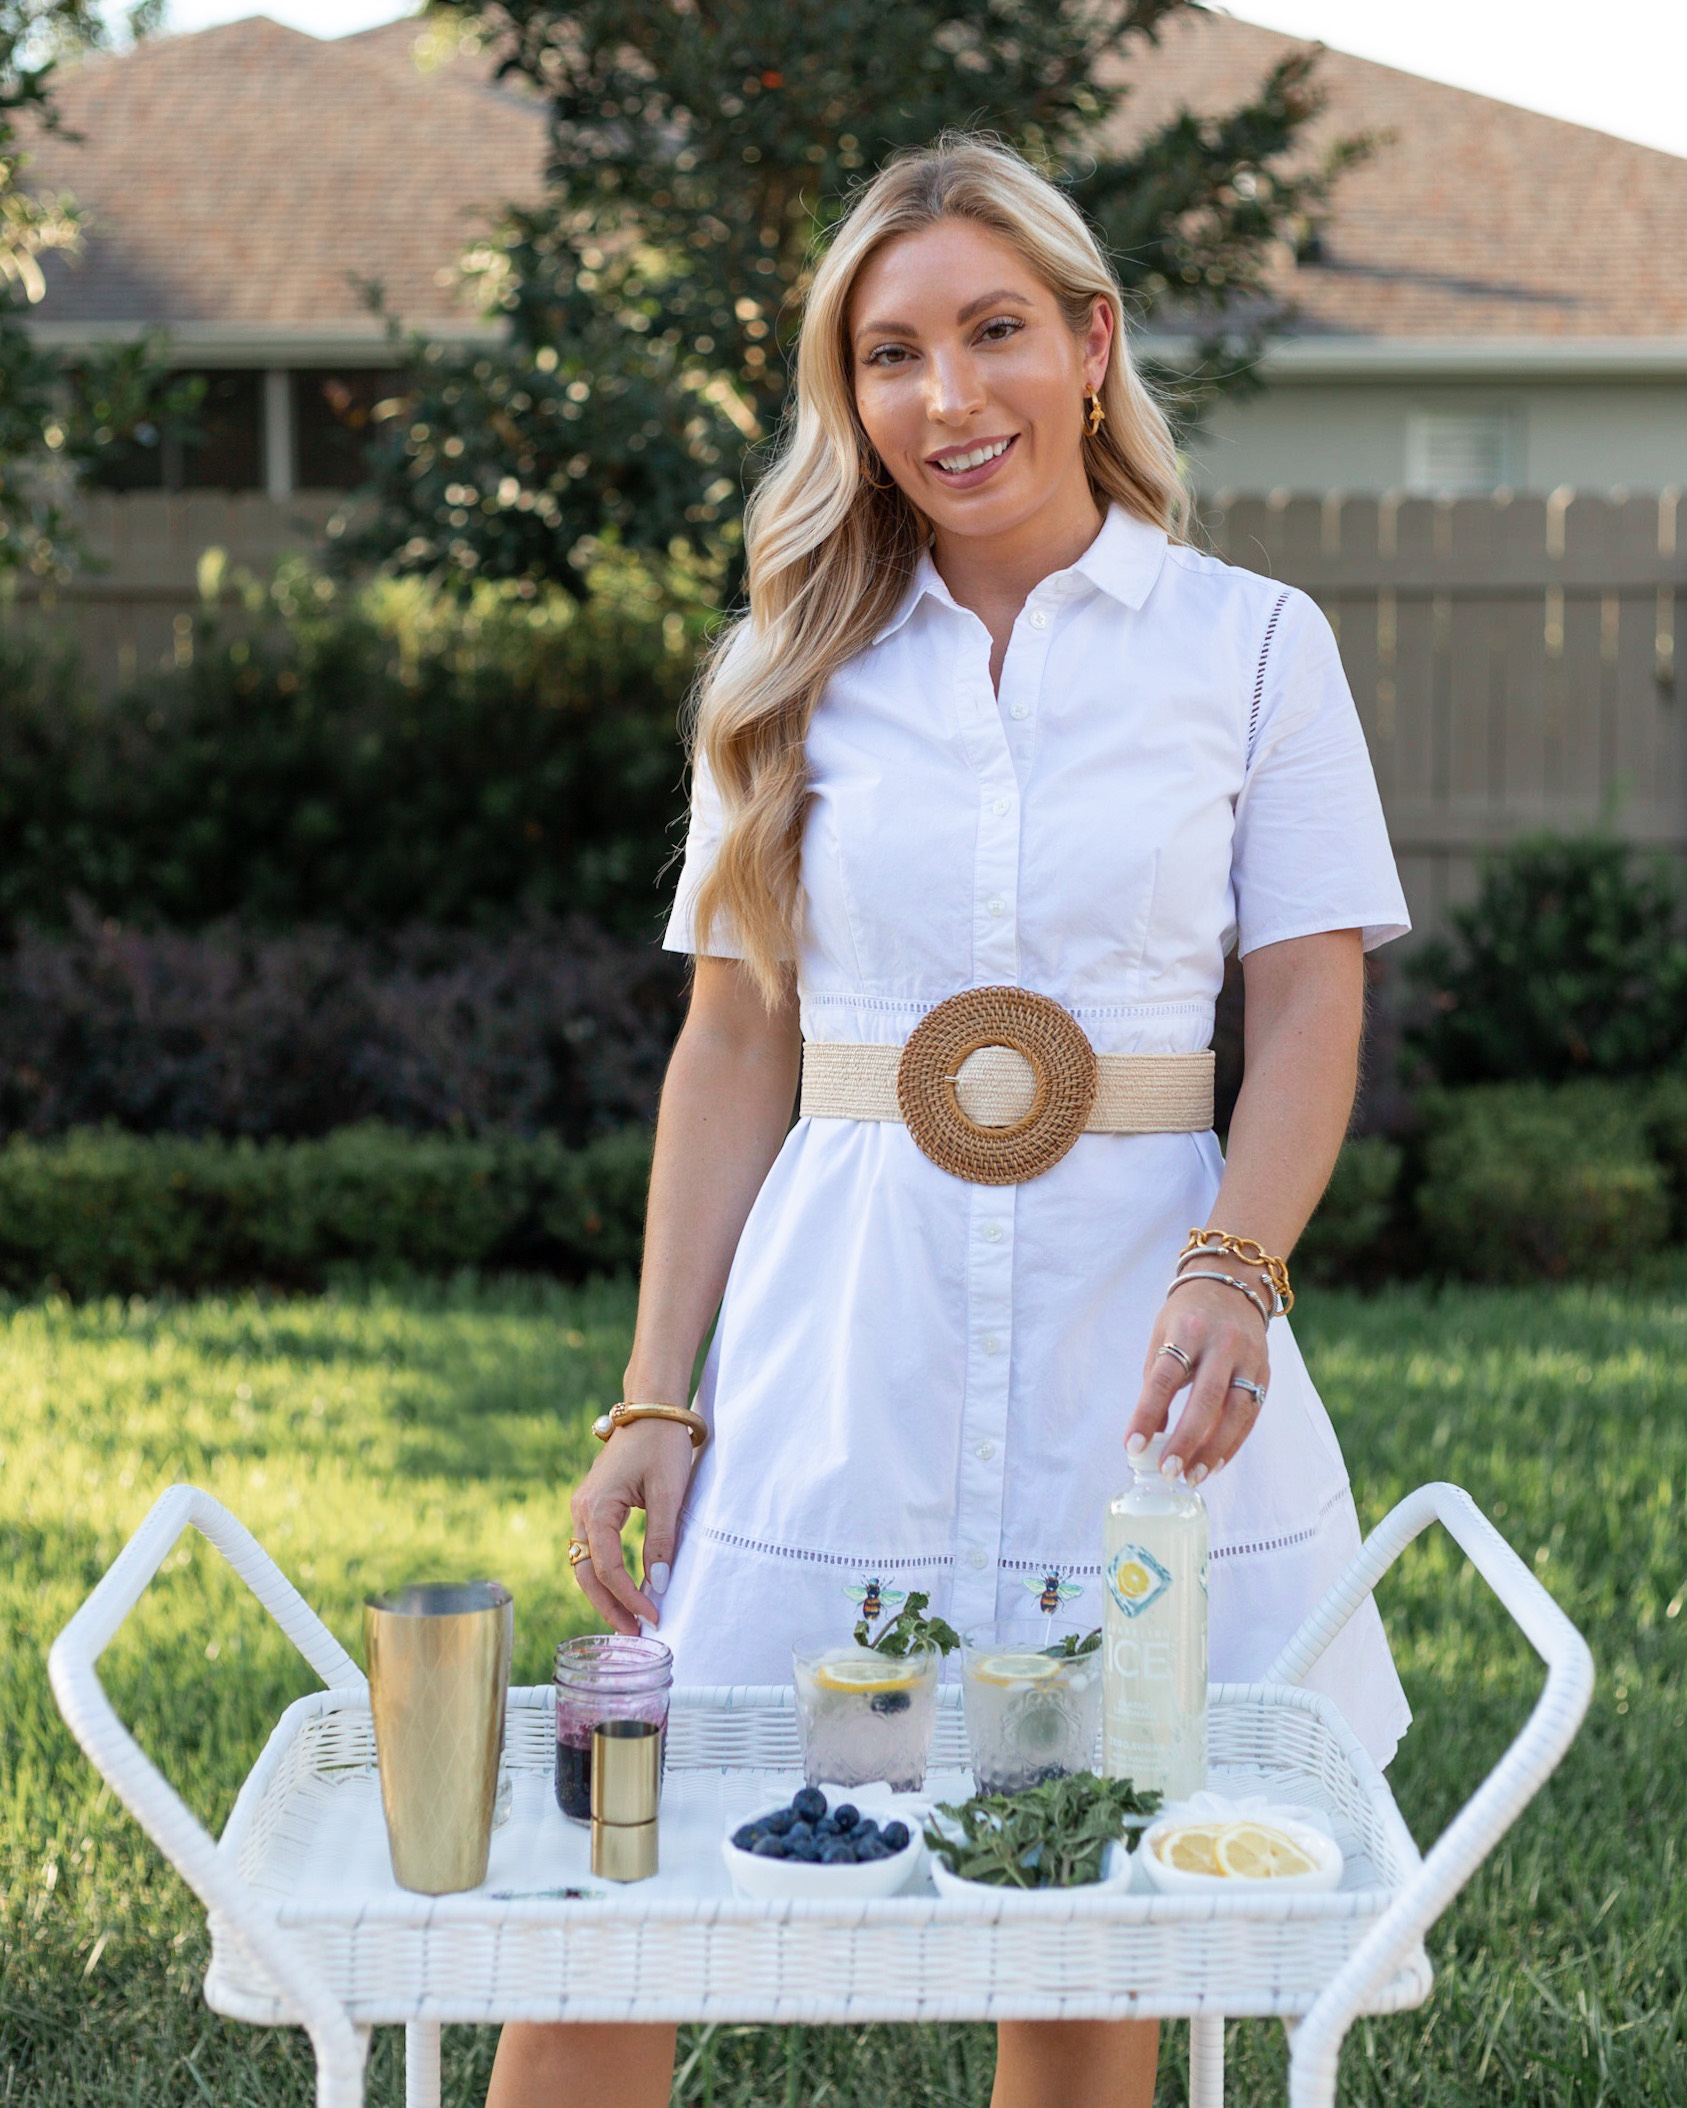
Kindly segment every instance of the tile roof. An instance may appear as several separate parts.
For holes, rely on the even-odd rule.
[[[1299,333],[1384,338],[1687,337],[1687,159],[1327,48],[1317,64],[1330,101],[1305,134],[1310,159],[1341,135],[1392,129],[1397,137],[1338,180],[1324,237],[1325,263],[1296,266],[1285,244],[1273,274],[1274,290],[1300,304]],[[1243,105],[1274,63],[1309,43],[1219,14],[1177,18],[1154,49],[1133,56],[1127,69],[1136,86],[1114,129],[1121,141],[1167,121],[1182,107],[1213,116]]]
[[[486,59],[455,55],[428,72],[416,63],[419,26],[414,20],[325,42],[256,16],[196,34],[166,37],[126,53],[92,56],[62,76],[57,99],[71,140],[51,133],[31,140],[30,187],[72,193],[85,207],[89,228],[82,259],[50,270],[48,294],[33,318],[53,325],[141,323],[377,335],[356,281],[380,280],[393,310],[410,322],[461,328],[474,314],[441,279],[507,200],[536,196],[544,159],[545,121],[539,105],[515,89],[492,84]]]
[[[88,210],[90,234],[80,265],[50,264],[50,293],[35,317],[60,328],[142,322],[214,330],[375,334],[355,281],[378,279],[405,320],[442,329],[473,319],[442,279],[504,201],[535,196],[545,153],[543,111],[520,89],[491,82],[486,59],[460,55],[428,72],[418,66],[416,21],[323,42],[258,17],[85,61],[63,77],[60,106],[79,143],[49,136],[35,141],[34,185],[74,193]],[[1322,264],[1297,266],[1285,247],[1274,264],[1274,290],[1299,304],[1298,334],[1316,340],[1687,340],[1687,160],[1329,49],[1318,62],[1331,105],[1309,130],[1309,153],[1356,129],[1393,130],[1397,137],[1338,183]],[[1305,42],[1218,14],[1182,18],[1128,64],[1134,90],[1114,129],[1122,143],[1186,106],[1213,115],[1245,102],[1274,62]]]

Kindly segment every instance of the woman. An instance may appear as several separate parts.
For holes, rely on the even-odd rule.
[[[963,138],[893,162],[854,203],[813,282],[798,358],[795,422],[747,517],[750,610],[717,651],[700,690],[691,835],[667,944],[696,955],[694,993],[661,1101],[638,1321],[624,1399],[683,1405],[698,1342],[720,1309],[696,1404],[713,1429],[694,1474],[687,1429],[653,1417],[617,1429],[572,1503],[584,1590],[617,1630],[659,1621],[683,1684],[787,1681],[793,1636],[847,1630],[870,1583],[888,1603],[918,1587],[960,1628],[1020,1613],[1056,1572],[1078,1619],[1100,1623],[1102,1504],[1185,1389],[1164,1466],[1208,1487],[1212,1675],[1257,1677],[1359,1543],[1337,1442],[1262,1268],[1228,1251],[1183,1262],[1196,1277],[1168,1292],[1186,1230],[1200,1223],[1287,1255],[1327,1181],[1351,1110],[1362,1021],[1362,952],[1409,926],[1362,738],[1329,625],[1307,596],[1194,551],[1169,427],[1129,362],[1118,288],[1082,219],[1060,193],[999,145]],[[958,991],[1007,986],[1053,997],[1101,1057],[1090,1123],[991,1184],[896,1093],[909,1035]],[[671,2028],[507,2029],[490,2108],[590,2098],[652,2108],[667,2098]],[[1153,2023],[1002,2025],[995,2108],[1150,2102],[1158,2037]],[[1366,1608],[1315,1673],[1380,1762],[1410,1717],[1374,1609]],[[1246,979],[1247,1075],[1223,1157],[1211,1129],[1209,1036],[1226,950],[1236,943]],[[636,1507],[647,1512],[642,1589],[624,1572],[619,1531]],[[984,1158],[1003,1148],[1013,1106],[976,1112]],[[1082,1088],[1061,1084],[1063,1114],[1083,1126]],[[805,1114],[786,1132],[801,1071]]]

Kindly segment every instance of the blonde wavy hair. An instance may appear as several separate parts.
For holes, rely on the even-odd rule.
[[[834,232],[807,297],[797,353],[794,400],[775,458],[751,498],[745,518],[749,613],[716,638],[695,694],[689,743],[693,765],[714,780],[723,811],[722,840],[694,901],[694,949],[704,954],[717,927],[729,926],[770,1009],[786,990],[799,939],[801,837],[808,798],[807,727],[830,677],[885,625],[901,599],[930,533],[926,519],[898,487],[876,488],[863,469],[874,458],[855,405],[848,328],[849,303],[861,270],[884,244],[948,218],[974,221],[1014,247],[1054,294],[1075,334],[1087,330],[1096,300],[1106,301],[1115,319],[1110,362],[1099,392],[1107,417],[1098,432],[1083,439],[1085,465],[1098,505],[1118,504],[1185,541],[1190,504],[1167,416],[1129,359],[1119,285],[1082,215],[1059,189],[1003,144],[983,136],[946,134],[931,147],[899,154],[863,188]]]

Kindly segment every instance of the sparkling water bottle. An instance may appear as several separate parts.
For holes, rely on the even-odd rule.
[[[1104,1561],[1104,1772],[1178,1799],[1205,1788],[1207,1763],[1207,1511],[1198,1491],[1160,1474],[1166,1435],[1155,1435],[1133,1464],[1133,1482],[1107,1507]]]

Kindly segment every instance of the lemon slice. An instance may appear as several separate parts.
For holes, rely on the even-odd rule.
[[[1004,1652],[986,1657],[972,1664],[969,1672],[975,1680],[995,1685],[1008,1685],[1027,1682],[1042,1682],[1058,1675],[1062,1664],[1048,1655],[1026,1651],[1022,1652]]]
[[[1262,1824],[1242,1822],[1223,1826],[1216,1839],[1216,1853],[1220,1871],[1227,1876],[1256,1880],[1301,1876],[1316,1871],[1316,1861],[1283,1831]]]
[[[1162,1862],[1182,1872],[1219,1877],[1225,1873],[1217,1858],[1216,1843],[1220,1825],[1206,1824],[1181,1826],[1164,1834],[1157,1842],[1157,1853]]]
[[[874,1694],[911,1688],[918,1680],[918,1671],[897,1660],[846,1656],[817,1664],[813,1673],[817,1687],[833,1690]]]

